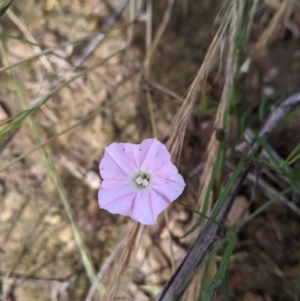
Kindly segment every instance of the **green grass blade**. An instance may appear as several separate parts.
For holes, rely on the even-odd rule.
[[[295,179],[295,171],[294,173],[292,169],[288,168],[289,167],[286,162],[279,162],[277,158],[274,155],[270,147],[269,146],[256,132],[252,131],[253,134],[256,140],[262,147],[267,153],[269,158],[271,162],[271,164],[270,164],[264,160],[259,160],[259,162],[271,168],[276,171],[281,173],[284,177],[288,179],[289,183],[291,184],[294,189],[294,190],[299,192],[300,189],[297,180],[296,181],[297,177]]]
[[[223,154],[222,156],[223,149],[219,148],[218,154],[216,160],[209,183],[203,204],[203,208],[202,209],[201,214],[195,224],[184,234],[182,238],[187,236],[197,229],[201,224],[205,218],[208,209],[209,201],[210,196],[212,191],[215,180],[218,173],[222,164]]]
[[[146,92],[146,93],[148,109],[150,117],[151,125],[154,138],[155,137],[157,137],[157,131],[155,119],[155,115],[153,107],[153,102],[151,94],[148,89]]]
[[[226,185],[217,202],[211,215],[209,219],[208,224],[211,224],[214,220],[218,214],[224,203],[233,186],[234,185],[237,178],[245,166],[246,165],[246,161],[244,159],[237,167],[233,173],[229,181]]]
[[[203,301],[211,301],[213,298],[216,290],[221,284],[225,276],[228,265],[230,261],[231,256],[235,247],[237,243],[237,239],[236,234],[232,231],[230,231],[230,239],[225,248],[219,267],[217,272],[213,280],[210,284],[203,299]]]
[[[230,297],[229,280],[229,274],[227,269],[224,277],[223,280],[223,287],[224,301],[230,301]]]
[[[284,162],[286,165],[290,165],[292,164],[299,159],[300,155],[300,142],[292,151],[289,155]]]
[[[261,206],[255,211],[249,215],[241,222],[236,226],[237,231],[241,228],[251,220],[255,217],[262,213],[265,210],[271,205],[275,203],[281,197],[292,191],[292,188],[290,187],[281,192],[272,198],[267,202]]]
[[[11,5],[13,2],[13,0],[0,0],[0,17],[4,15],[7,10]]]
[[[16,40],[24,43],[27,44],[34,46],[37,46],[41,48],[45,47],[41,44],[35,43],[19,37],[14,36],[4,33],[0,33],[0,37],[1,39],[5,39]],[[1,71],[2,67],[0,70]]]

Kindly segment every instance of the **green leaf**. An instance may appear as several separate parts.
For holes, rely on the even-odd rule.
[[[14,1],[12,0],[0,0],[0,17],[3,16],[12,3]]]

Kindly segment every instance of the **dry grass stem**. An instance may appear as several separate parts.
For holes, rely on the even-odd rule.
[[[228,36],[228,49],[225,67],[225,79],[223,88],[213,127],[215,129],[224,129],[224,120],[230,103],[237,57],[236,54],[236,40],[241,10],[238,10],[238,3],[233,2],[232,7],[228,8],[232,11],[229,28],[227,28]],[[204,205],[204,201],[208,193],[209,194],[207,211],[203,213],[209,216],[213,205],[213,198],[212,191],[209,191],[209,187],[215,166],[220,146],[220,141],[217,139],[215,134],[213,134],[206,149],[207,158],[200,182],[198,202],[196,209],[201,212]],[[202,283],[203,267],[193,279],[187,289],[183,298],[186,300],[196,300]],[[191,241],[195,239],[199,231],[195,231],[188,236]],[[215,264],[211,263],[209,268],[214,267],[215,270],[216,268]],[[194,216],[194,222],[198,218],[198,216]]]
[[[235,45],[237,32],[239,23],[237,23],[238,19],[237,12],[232,14],[231,24],[229,30],[228,47],[229,47],[226,61],[225,74],[225,80],[220,100],[215,119],[213,128],[216,130],[220,129],[224,130],[224,118],[230,102],[233,85],[234,76],[237,57],[235,55]],[[203,173],[204,176],[201,181],[200,188],[200,192],[197,209],[201,211],[203,205],[203,201],[208,191],[208,187],[216,160],[220,144],[220,141],[216,137],[216,135],[212,135],[207,148],[207,157],[205,167]],[[232,10],[236,12],[236,7],[233,7]]]
[[[181,102],[185,99],[180,95],[174,91],[148,78],[147,83],[150,85],[158,90],[159,90],[168,95],[180,101]]]
[[[128,52],[132,41],[133,35],[134,25],[133,21],[137,19],[136,13],[136,0],[130,0],[129,4],[128,15],[128,20],[131,25],[129,25],[127,30],[126,45],[128,48],[127,52],[126,52],[124,60],[126,66],[126,62],[128,61]]]
[[[170,152],[172,157],[172,161],[179,165],[183,141],[184,139],[187,123],[190,117],[195,104],[199,96],[202,86],[202,82],[206,77],[212,66],[215,60],[217,51],[219,49],[220,45],[221,29],[219,29],[215,35],[208,49],[205,57],[203,62],[200,67],[195,78],[192,83],[184,100],[181,106],[178,110],[174,118],[169,131],[170,135],[167,143],[167,147]]]
[[[174,0],[169,0],[166,9],[161,23],[159,27],[151,45],[148,41],[147,46],[147,50],[146,57],[144,61],[145,77],[147,79],[149,78],[150,66],[153,53],[157,46],[163,34],[170,19],[173,5],[174,4]],[[148,39],[150,39],[150,36],[151,32],[149,28],[147,35]],[[147,2],[150,3],[150,0]],[[150,28],[150,24],[147,28],[149,27]],[[148,17],[149,19],[149,14]]]
[[[172,245],[172,238],[170,229],[168,225],[170,220],[169,219],[168,210],[165,210],[164,212],[164,216],[167,227],[168,236],[169,248],[170,252],[171,268],[172,273],[174,273],[175,269],[175,264],[174,253]]]
[[[275,33],[278,27],[285,17],[289,9],[290,5],[292,5],[293,1],[291,0],[284,0],[281,4],[280,8],[277,11],[259,39],[254,48],[252,52],[253,55],[261,55],[265,51],[266,47],[270,44],[271,40]]]
[[[119,260],[115,263],[115,268],[110,278],[111,279],[106,291],[106,292],[103,298],[103,301],[108,301],[113,300],[115,294],[117,289],[121,274],[123,273],[126,268],[133,250],[134,250],[135,243],[138,233],[139,233],[140,223],[132,222],[130,222],[130,225],[133,225],[125,247],[121,255]]]

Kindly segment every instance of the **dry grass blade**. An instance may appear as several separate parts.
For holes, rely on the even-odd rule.
[[[289,9],[289,8],[293,1],[289,0],[284,0],[276,13],[261,36],[256,44],[254,49],[252,53],[254,54],[252,55],[258,55],[262,54],[270,42],[276,30],[286,15]]]
[[[108,301],[113,300],[115,292],[119,282],[119,279],[122,273],[126,267],[131,255],[133,249],[135,245],[136,240],[139,230],[141,226],[140,223],[132,222],[133,226],[132,228],[125,247],[120,257],[110,278],[111,279],[106,291],[106,292],[103,298],[103,301]]]
[[[159,90],[168,95],[180,101],[181,103],[184,100],[183,97],[174,91],[148,78],[147,83],[150,85],[158,90]]]
[[[219,29],[215,35],[207,51],[207,53],[202,64],[197,73],[197,74],[190,87],[188,93],[179,109],[176,114],[169,130],[170,134],[167,144],[167,146],[171,154],[173,162],[178,164],[180,158],[182,146],[185,134],[186,127],[196,101],[200,93],[202,85],[201,86],[202,82],[206,77],[214,62],[216,55],[217,51],[220,47],[220,40],[222,29]]]
[[[161,23],[153,40],[152,44],[148,47],[147,48],[147,52],[146,57],[144,63],[145,74],[146,80],[149,76],[149,70],[153,53],[157,46],[163,34],[170,19],[173,6],[174,2],[174,0],[169,0],[166,9]],[[149,37],[150,33],[148,33]]]
[[[239,17],[237,16],[238,12],[234,3],[232,9],[233,12],[231,20],[231,24],[229,30],[230,35],[228,40],[229,48],[226,61],[225,76],[225,81],[215,119],[213,129],[224,129],[224,118],[230,102],[233,85],[234,76],[237,57],[235,55],[235,45],[238,27],[239,26],[238,21]],[[203,205],[203,201],[205,198],[205,196],[208,192],[208,185],[211,177],[218,152],[220,144],[220,140],[216,139],[216,135],[212,135],[208,145],[206,153],[208,154],[206,161],[205,167],[203,172],[204,178],[202,178],[202,182],[200,185],[200,194],[198,199],[198,203],[197,210],[201,210]]]
[[[228,50],[225,67],[225,80],[222,92],[213,127],[215,129],[223,129],[225,116],[230,102],[237,58],[235,54],[237,32],[239,27],[238,21],[241,17],[237,14],[241,11],[237,9],[237,3],[233,2],[232,7],[229,9],[232,10],[230,25],[228,29],[229,36],[228,39]],[[206,153],[208,154],[200,185],[198,201],[196,210],[201,211],[207,194],[209,194],[207,210],[204,214],[209,215],[212,207],[212,191],[209,190],[210,182],[213,175],[213,170],[214,170],[221,142],[216,137],[216,135],[212,135],[207,148]],[[203,271],[202,270],[195,276],[188,289],[185,296],[183,298],[187,300],[189,298],[196,299],[202,282]],[[193,232],[189,237],[190,239],[194,240],[196,236],[197,232]],[[210,266],[212,268],[212,262]]]

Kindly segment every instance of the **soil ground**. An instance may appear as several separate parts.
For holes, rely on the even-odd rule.
[[[114,141],[129,141],[135,143],[152,136],[150,119],[145,91],[141,83],[138,91],[112,107],[106,107],[135,88],[134,77],[141,69],[145,55],[145,24],[139,22],[134,28],[133,40],[130,50],[123,55],[111,59],[104,65],[88,73],[54,95],[32,118],[38,129],[38,139],[29,122],[25,122],[5,146],[1,154],[1,168],[34,146],[60,132],[102,107],[98,115],[48,144],[46,150],[54,164],[67,196],[77,223],[96,268],[99,269],[128,230],[128,218],[111,214],[98,208],[97,193],[100,183],[98,164],[103,155],[103,148]],[[0,173],[0,290],[7,300],[84,300],[90,287],[72,231],[55,185],[43,158],[43,153],[40,148]],[[257,301],[298,300],[300,288],[300,218],[294,213],[280,205],[273,205],[249,222],[239,233],[237,246],[229,266],[228,283],[231,300]],[[51,1],[30,1],[15,1],[12,11],[16,18],[6,15],[0,19],[1,32],[20,39],[1,38],[7,57],[2,56],[2,65],[14,63],[35,53],[35,48],[21,40],[32,36],[37,43],[49,47],[99,30],[120,1]],[[183,97],[202,61],[215,29],[212,25],[222,1],[202,1],[190,1],[187,14],[183,13],[183,1],[175,1],[170,21],[160,43],[154,53],[151,69],[151,79]],[[191,242],[181,238],[191,226],[192,212],[175,203],[169,211],[169,220],[167,224],[162,213],[156,226],[147,227],[142,236],[136,254],[121,282],[115,300],[152,300],[172,274],[168,227],[171,233],[174,258],[176,265],[185,257]],[[257,129],[266,117],[266,111],[257,117],[262,101],[269,102],[269,98],[291,90],[299,85],[300,68],[299,37],[283,24],[264,56],[254,60],[245,80],[246,94],[244,112],[246,120],[256,119],[251,125]],[[21,97],[29,107],[37,96],[47,90],[57,75],[69,78],[75,74],[64,58],[76,58],[86,44],[64,47],[53,55],[48,55],[13,68],[15,83],[8,71],[0,73],[0,120],[15,115],[22,110]],[[204,113],[202,104],[198,102],[189,121],[185,138],[180,169],[190,187],[180,200],[193,208],[196,202],[193,192],[198,190],[198,178],[190,177],[197,166],[205,161],[205,149],[212,133],[211,124],[219,101],[222,77],[217,70],[209,76],[207,83],[208,106]],[[292,117],[283,121],[271,135],[268,142],[285,159],[300,141],[299,110]],[[155,88],[151,88],[158,135],[163,142],[167,139],[168,128],[180,105],[179,100]],[[246,183],[232,208],[230,219],[239,220],[239,212],[249,214],[267,201],[264,195],[253,191],[253,183]],[[122,27],[111,32],[103,43],[83,64],[87,68],[115,52],[126,41],[126,30]],[[249,43],[249,51],[275,11],[262,2],[262,9],[256,16]],[[153,33],[158,29],[167,1],[161,1],[153,6]],[[293,16],[293,28],[300,28],[297,17],[300,12],[296,9]],[[216,300],[223,300],[223,288],[219,289]],[[240,112],[232,110],[232,124]],[[103,281],[107,285],[111,274],[109,270]],[[126,21],[126,10],[119,23]],[[281,184],[271,183],[273,187],[279,188]]]

